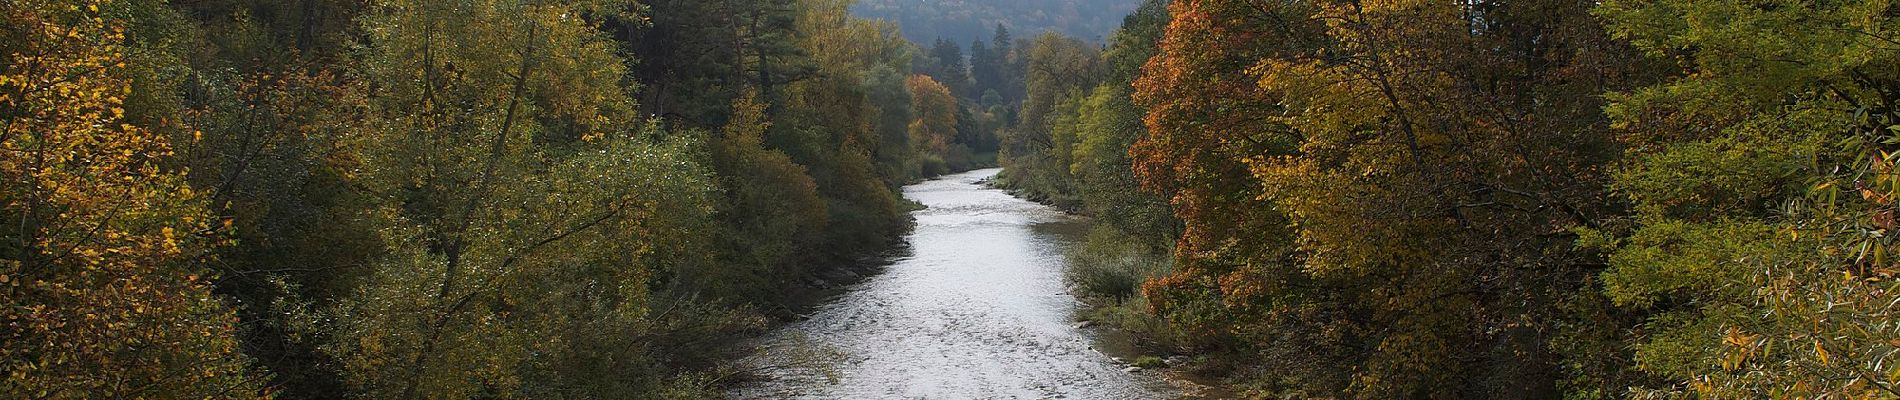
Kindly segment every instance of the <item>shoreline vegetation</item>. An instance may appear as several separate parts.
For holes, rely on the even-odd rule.
[[[1130,367],[1166,367],[1210,398],[1900,398],[1900,265],[1893,260],[1900,181],[1900,4],[1878,1],[1827,2],[1670,0],[1543,1],[1143,0],[1111,36],[1090,39],[998,23],[966,47],[963,36],[913,44],[895,22],[852,16],[853,0],[294,0],[0,0],[0,350],[0,398],[716,399],[738,374],[742,342],[872,272],[912,226],[900,186],[954,171],[1000,166],[997,187],[1093,220],[1087,239],[1070,254],[1069,282],[1090,307],[1079,323],[1127,334]],[[1062,9],[1023,18],[1104,27],[1097,0],[1067,0]],[[961,10],[1016,10],[957,2]],[[879,0],[879,13],[911,10]]]
[[[1000,183],[1022,196],[1094,217],[1097,229],[1071,257],[1071,283],[1094,304],[1092,325],[1131,333],[1150,356],[1187,355],[1189,370],[1228,391],[1215,396],[1257,398],[1900,398],[1900,327],[1892,323],[1900,295],[1890,251],[1895,188],[1891,164],[1900,107],[1900,47],[1892,46],[1895,6],[1887,3],[1729,3],[1694,0],[1505,3],[1173,0],[1144,2],[1103,48],[1053,34],[1030,41],[1019,123],[1003,130]]]

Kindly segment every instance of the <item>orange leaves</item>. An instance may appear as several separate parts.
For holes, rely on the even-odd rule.
[[[1580,67],[1613,71],[1626,66],[1589,64],[1576,54],[1620,54],[1581,3],[1521,3],[1475,6],[1470,3],[1403,0],[1290,2],[1184,0],[1171,3],[1174,20],[1136,87],[1135,101],[1147,109],[1150,132],[1131,151],[1144,186],[1167,193],[1186,227],[1177,250],[1182,267],[1148,291],[1152,303],[1173,313],[1193,308],[1182,304],[1211,296],[1249,312],[1201,310],[1180,318],[1228,319],[1232,330],[1267,338],[1324,331],[1350,349],[1374,349],[1338,361],[1344,365],[1315,368],[1355,381],[1335,390],[1340,397],[1470,397],[1487,389],[1459,386],[1467,371],[1455,361],[1463,346],[1497,354],[1530,355],[1550,351],[1564,296],[1589,289],[1591,253],[1570,248],[1560,233],[1616,211],[1602,209],[1600,169],[1616,156],[1597,104],[1608,79],[1570,79],[1568,69]],[[1524,371],[1562,369],[1556,361],[1524,360],[1510,366]],[[1294,310],[1337,313],[1332,316],[1300,315]],[[1271,338],[1254,345],[1277,349]]]

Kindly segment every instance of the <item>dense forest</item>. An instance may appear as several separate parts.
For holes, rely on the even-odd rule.
[[[1199,355],[1201,372],[1222,377],[1248,398],[1900,398],[1900,292],[1890,237],[1900,182],[1893,163],[1900,137],[1900,9],[1887,2],[1737,2],[1694,0],[1440,2],[1178,0],[1146,2],[1101,51],[1074,39],[1045,34],[1028,49],[1021,122],[1003,135],[1007,184],[1038,198],[1096,216],[1098,227],[1075,258],[1074,281],[1098,300],[1094,319],[1142,335],[1155,352]]]
[[[669,398],[718,396],[738,341],[790,313],[838,269],[860,264],[891,247],[909,224],[897,186],[933,174],[971,168],[975,159],[993,159],[995,135],[976,131],[994,117],[949,91],[971,85],[912,73],[913,61],[929,58],[888,23],[851,17],[844,0],[654,1],[302,1],[26,0],[0,3],[1,156],[0,303],[0,398]]]
[[[854,16],[893,2],[837,0],[212,0],[0,0],[0,375],[0,398],[717,398],[746,372],[733,364],[751,338],[896,246],[911,223],[901,185],[943,173],[1000,164],[998,185],[1094,220],[1068,275],[1099,327],[1132,333],[1150,354],[1192,356],[1183,369],[1251,398],[1900,398],[1900,291],[1891,235],[1900,188],[1900,6],[1881,1],[1830,2],[1671,0],[1546,1],[1144,0],[1105,41],[1060,29],[1019,37],[988,17],[910,42],[895,22]],[[1083,27],[1107,8],[1068,3]],[[941,1],[924,5],[976,7],[981,1]]]

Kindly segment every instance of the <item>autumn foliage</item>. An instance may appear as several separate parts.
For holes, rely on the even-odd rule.
[[[926,163],[940,174],[963,136],[960,100],[924,76],[910,86],[909,46],[889,24],[850,17],[842,1],[759,0],[713,4],[671,1],[464,2],[355,0],[190,2],[118,0],[0,2],[0,226],[0,398],[705,398],[728,384],[744,338],[816,297],[818,282],[887,249],[909,224],[896,185],[919,178]]]
[[[1891,41],[1888,4],[1812,4],[1734,5],[1711,2],[1508,3],[1182,0],[1169,5],[1170,22],[1133,88],[1149,132],[1129,148],[1142,187],[1167,197],[1184,229],[1174,247],[1174,272],[1144,285],[1152,310],[1191,335],[1200,352],[1244,358],[1251,394],[1368,398],[1581,398],[1647,396],[1884,398],[1895,394],[1890,310],[1875,305],[1893,298],[1886,250],[1891,92]]]
[[[101,11],[102,2],[30,2],[9,4],[4,15],[4,69],[0,69],[0,115],[7,119],[0,133],[0,200],[8,227],[0,236],[0,343],[0,370],[6,374],[0,397],[74,399],[111,397],[168,398],[244,398],[264,395],[233,335],[237,321],[231,309],[212,293],[205,249],[218,241],[217,222],[205,211],[203,198],[185,183],[183,171],[165,168],[163,161],[172,155],[172,145],[166,136],[128,123],[123,105],[132,88],[125,72],[125,22]]]
[[[1092,218],[1096,226],[1070,256],[1085,317],[1133,334],[1139,351],[1194,356],[1190,371],[1219,377],[1242,396],[1266,398],[1894,398],[1900,395],[1900,333],[1894,243],[1900,185],[1900,42],[1889,2],[1146,0],[1104,44],[1045,32],[1020,40],[1001,24],[968,47],[940,39],[927,50],[905,40],[894,22],[854,18],[851,0],[308,1],[0,0],[0,340],[0,398],[708,398],[747,373],[731,366],[748,337],[822,295],[832,281],[891,247],[909,225],[903,183],[1000,160],[998,185]]]

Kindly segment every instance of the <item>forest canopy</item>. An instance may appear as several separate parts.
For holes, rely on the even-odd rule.
[[[1893,323],[1900,296],[1892,254],[1896,93],[1900,94],[1895,6],[1886,2],[1731,2],[1688,0],[1581,2],[1298,1],[1178,0],[1145,2],[1101,52],[1060,38],[1038,38],[1029,52],[1022,120],[1002,137],[1006,183],[1032,196],[1102,218],[1071,275],[1101,303],[1095,316],[1142,335],[1156,352],[1200,354],[1207,373],[1222,376],[1248,398],[1900,398],[1900,326]]]
[[[1900,399],[1900,284],[1894,249],[1900,181],[1900,6],[1889,2],[1172,0],[1119,1],[657,0],[506,1],[502,0],[0,0],[0,353],[0,399],[423,398],[717,398],[744,376],[744,344],[898,246],[912,223],[901,186],[944,173],[1001,166],[995,185],[1093,220],[1067,271],[1088,320],[1128,334],[1142,352],[1189,357],[1183,371],[1246,398],[1730,398]]]
[[[0,104],[1,130],[0,243],[0,368],[4,398],[715,398],[728,379],[737,342],[816,294],[815,282],[887,250],[910,224],[897,187],[931,174],[972,168],[989,144],[964,119],[972,108],[934,79],[911,71],[916,47],[900,37],[894,24],[851,17],[845,1],[238,1],[9,1],[0,6]]]

